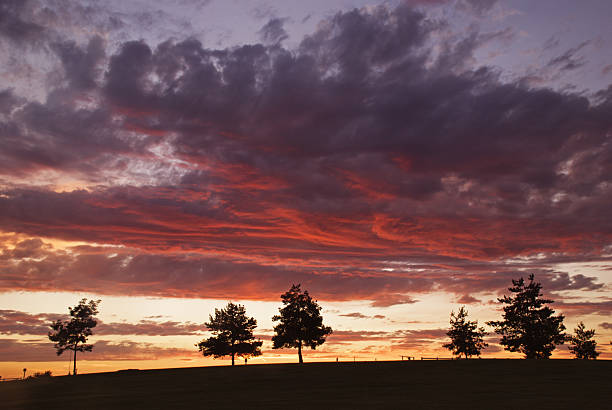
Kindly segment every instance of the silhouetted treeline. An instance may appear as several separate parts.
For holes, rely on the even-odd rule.
[[[500,343],[506,351],[522,353],[526,359],[548,359],[558,345],[569,341],[571,353],[578,359],[596,359],[599,354],[596,350],[595,330],[585,329],[584,323],[580,322],[572,335],[565,334],[564,315],[555,315],[555,311],[549,306],[554,300],[542,298],[542,285],[530,274],[527,283],[522,277],[512,281],[511,294],[498,299],[504,306],[501,320],[487,322],[501,338]],[[303,363],[302,348],[307,347],[314,349],[323,344],[332,332],[332,328],[324,325],[319,304],[298,284],[293,286],[280,296],[283,305],[272,319],[276,323],[272,339],[273,349],[296,348],[299,363]],[[256,340],[253,333],[258,324],[254,317],[247,317],[245,306],[229,302],[223,309],[216,309],[205,324],[214,335],[195,344],[203,355],[218,358],[230,356],[234,366],[236,356],[247,358],[261,355],[262,340]],[[56,353],[60,355],[67,350],[73,352],[73,375],[77,374],[77,352],[92,351],[93,345],[86,343],[97,323],[95,318],[100,301],[83,299],[74,307],[69,307],[70,320],[57,320],[50,325],[49,339],[55,343]],[[467,311],[463,305],[456,314],[453,310],[450,315],[450,328],[447,333],[450,342],[442,345],[459,358],[477,356],[488,346],[484,339],[487,333],[483,327],[478,327],[478,321],[469,321]]]

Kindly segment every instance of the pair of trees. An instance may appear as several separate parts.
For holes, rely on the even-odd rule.
[[[306,291],[302,292],[299,284],[292,286],[290,290],[280,296],[285,307],[279,308],[279,314],[274,316],[272,320],[281,322],[274,327],[275,334],[272,339],[274,349],[285,348],[298,348],[299,363],[303,363],[302,348],[309,347],[314,350],[318,346],[325,342],[326,337],[332,333],[332,328],[323,325],[322,318],[320,314],[321,307]],[[254,339],[253,331],[256,327],[256,319],[247,317],[244,306],[230,303],[223,309],[215,309],[215,316],[209,315],[209,322],[204,324],[213,332],[213,336],[200,342],[196,345],[204,356],[212,356],[216,358],[231,356],[233,366],[235,362],[235,356],[240,356],[246,358],[261,355],[262,341]]]
[[[549,358],[556,346],[567,341],[571,343],[570,351],[574,354],[577,359],[594,359],[600,354],[595,351],[596,343],[592,338],[595,334],[595,330],[586,330],[582,322],[576,327],[574,336],[569,336],[564,333],[563,315],[554,316],[554,310],[546,305],[554,301],[541,298],[541,284],[534,281],[534,274],[528,276],[529,284],[525,283],[524,279],[512,280],[513,287],[508,288],[515,296],[505,296],[497,300],[504,304],[503,320],[486,322],[494,328],[496,333],[502,336],[500,343],[507,351],[523,353],[526,359],[536,359]],[[487,346],[483,339],[486,333],[483,328],[477,328],[477,321],[467,321],[467,311],[462,307],[457,314],[451,313],[451,328],[447,334],[451,338],[451,342],[443,346],[458,356],[465,355],[466,359],[474,355],[479,356],[482,349]]]

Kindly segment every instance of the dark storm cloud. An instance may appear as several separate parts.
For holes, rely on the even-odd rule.
[[[604,260],[612,235],[609,205],[612,200],[611,91],[601,91],[592,101],[582,95],[502,81],[493,67],[472,67],[475,50],[490,41],[507,41],[512,31],[481,33],[473,28],[463,35],[440,36],[448,25],[409,7],[378,7],[335,14],[324,21],[293,50],[279,44],[284,29],[277,18],[263,33],[273,43],[209,49],[196,39],[166,40],[153,47],[144,40],[124,42],[106,59],[103,41],[94,37],[87,45],[55,40],[53,49],[60,59],[64,77],[43,102],[17,103],[13,94],[1,94],[0,169],[4,175],[36,178],[37,172],[52,170],[100,184],[107,172],[129,181],[122,186],[58,193],[42,189],[5,189],[0,196],[0,225],[8,231],[38,236],[128,246],[130,250],[116,255],[84,249],[73,254],[37,249],[34,243],[18,245],[19,252],[43,252],[46,257],[27,260],[5,249],[6,258],[19,260],[2,271],[2,289],[77,290],[86,285],[102,293],[195,297],[277,298],[290,282],[301,282],[325,300],[365,299],[380,307],[416,302],[419,293],[443,290],[462,296],[507,288],[510,278],[536,271],[550,291],[602,289],[594,278],[551,271],[551,266],[559,262]],[[181,170],[170,184],[160,182],[151,173],[165,155]],[[577,58],[580,47],[550,62],[555,68],[564,68]],[[489,11],[494,2],[472,2],[474,10]],[[391,261],[415,265],[390,271]],[[72,274],[88,280],[75,282]]]
[[[74,89],[91,89],[95,87],[97,78],[101,70],[100,65],[105,56],[103,40],[97,36],[91,39],[85,49],[79,47],[73,42],[67,42],[54,44],[53,47],[61,60],[66,73],[66,77]]]
[[[112,113],[103,106],[88,108],[74,107],[75,94],[66,90],[57,90],[50,94],[45,103],[31,102],[23,105],[11,115],[7,121],[0,123],[0,137],[4,143],[0,147],[0,157],[2,161],[0,171],[4,174],[22,175],[46,169],[69,172],[79,171],[94,174],[112,158],[108,155],[132,151],[130,144],[118,138],[117,131],[112,125]],[[70,82],[76,86],[86,88],[93,86],[93,77],[77,72],[78,68],[72,68]]]
[[[5,89],[0,92],[0,113],[6,115],[10,114],[11,110],[17,106],[22,100],[17,96],[13,92],[11,89]]]
[[[23,43],[30,42],[41,39],[44,34],[44,27],[29,20],[29,15],[31,11],[30,7],[30,2],[26,0],[3,0],[0,4],[0,36],[17,43],[23,46]]]
[[[571,159],[561,149],[577,132],[591,134],[589,127],[590,108],[587,99],[546,90],[530,90],[497,82],[495,75],[486,69],[449,76],[448,67],[460,67],[482,41],[471,37],[458,41],[437,57],[438,64],[427,70],[424,65],[429,53],[422,47],[437,25],[409,8],[401,8],[392,12],[379,7],[371,14],[355,11],[337,15],[315,33],[302,41],[299,55],[280,49],[267,49],[259,45],[223,50],[206,50],[195,40],[162,44],[155,51],[143,42],[126,43],[110,62],[105,89],[112,103],[132,114],[123,125],[140,126],[145,129],[180,133],[176,147],[190,159],[206,161],[201,150],[205,145],[224,159],[238,148],[247,149],[248,156],[234,160],[255,162],[269,172],[284,173],[290,166],[298,171],[308,164],[295,162],[295,156],[325,156],[344,169],[343,157],[378,153],[381,162],[393,153],[411,163],[412,176],[390,171],[389,177],[406,183],[395,191],[417,192],[425,186],[429,194],[439,191],[441,176],[452,172],[479,181],[507,175],[506,187],[521,188],[522,182],[540,189],[562,186],[557,170],[561,161]],[[66,71],[78,82],[92,84],[85,72],[92,63],[85,57],[78,68],[67,64]],[[65,46],[62,57],[68,63],[70,54],[79,55],[72,46]],[[220,136],[226,134],[249,137],[235,142]],[[285,153],[286,159],[266,154],[265,149]],[[596,136],[588,135],[591,145],[597,143]],[[102,124],[112,136],[112,125]],[[353,160],[355,168],[362,169],[364,165]]]
[[[177,146],[188,155],[197,155],[202,146],[215,147],[215,154],[226,156],[239,147],[249,147],[251,156],[237,160],[255,162],[269,172],[286,173],[288,165],[281,157],[268,155],[263,150],[287,153],[293,169],[308,166],[295,161],[295,156],[328,156],[343,169],[345,156],[356,158],[359,153],[379,154],[382,161],[392,153],[406,159],[411,165],[412,176],[391,175],[396,182],[405,179],[407,190],[421,178],[431,192],[440,191],[439,178],[450,172],[488,184],[505,176],[504,186],[519,192],[531,187],[564,189],[564,180],[556,169],[574,153],[562,148],[575,144],[572,138],[582,132],[583,144],[594,146],[603,140],[592,134],[590,119],[595,110],[583,97],[561,94],[548,90],[531,90],[497,82],[495,75],[486,69],[448,76],[447,67],[460,67],[481,41],[468,38],[453,45],[438,59],[438,71],[424,70],[426,52],[420,48],[435,25],[409,9],[396,11],[394,24],[384,24],[391,16],[380,8],[372,16],[354,11],[336,16],[323,28],[303,41],[298,56],[277,49],[273,55],[258,45],[220,51],[205,50],[195,41],[164,45],[154,52],[142,43],[128,44],[112,59],[106,89],[117,104],[142,112],[154,113],[161,110],[160,119],[182,134]],[[199,122],[182,130],[175,128],[178,112],[183,121],[191,116]],[[168,81],[147,84],[148,73],[155,73]],[[216,136],[221,132],[249,138],[231,141]],[[353,161],[359,170],[365,165]],[[171,55],[173,64],[166,64]]]

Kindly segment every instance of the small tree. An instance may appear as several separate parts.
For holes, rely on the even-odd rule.
[[[84,297],[76,307],[69,307],[71,319],[67,321],[57,320],[50,325],[52,330],[48,333],[49,340],[55,342],[56,354],[60,355],[67,350],[71,350],[74,352],[73,361],[74,361],[73,374],[77,375],[77,351],[83,352],[88,351],[92,351],[94,345],[86,344],[88,336],[92,335],[92,329],[98,324],[94,317],[98,312],[98,307],[100,300],[92,300],[88,302]]]
[[[275,334],[272,339],[274,349],[284,348],[285,347],[298,349],[299,363],[303,363],[302,352],[302,346],[308,346],[314,350],[319,345],[323,344],[327,336],[332,333],[331,327],[324,326],[322,320],[320,313],[321,308],[316,301],[311,298],[307,291],[301,292],[300,288],[300,284],[293,285],[289,291],[281,295],[282,302],[285,306],[279,309],[279,315],[273,316],[272,321],[280,321],[280,323],[274,327]]]
[[[209,315],[209,322],[204,324],[213,332],[214,336],[202,341],[196,345],[204,356],[213,356],[215,359],[220,357],[231,356],[232,362],[232,367],[235,363],[235,356],[248,357],[257,356],[261,355],[261,347],[263,342],[255,340],[253,332],[257,325],[256,319],[247,317],[245,307],[229,302],[224,309],[215,309],[215,316]]]
[[[568,338],[571,345],[569,349],[575,356],[576,359],[596,359],[599,354],[596,350],[596,341],[592,339],[595,334],[595,330],[586,330],[583,322],[580,322],[577,328],[574,329],[575,335]]]
[[[565,328],[563,324],[564,315],[553,316],[554,310],[544,304],[554,303],[552,300],[542,299],[540,291],[542,287],[540,283],[534,281],[534,274],[528,276],[529,284],[525,285],[523,278],[512,280],[513,287],[508,288],[515,296],[505,296],[497,300],[507,305],[503,307],[504,312],[502,321],[491,321],[486,324],[495,327],[495,331],[502,336],[500,344],[505,346],[505,350],[524,353],[526,359],[547,359],[558,344],[563,344],[566,339]]]
[[[468,312],[462,306],[456,315],[452,311],[450,317],[450,323],[451,327],[447,333],[451,340],[451,342],[442,346],[448,349],[455,355],[459,357],[464,354],[466,359],[473,355],[480,356],[481,350],[489,345],[482,339],[487,334],[483,328],[478,328],[478,321],[467,321]]]

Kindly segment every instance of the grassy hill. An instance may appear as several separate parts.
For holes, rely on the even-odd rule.
[[[331,363],[308,363],[302,366],[296,364],[190,368],[115,372],[0,383],[0,408],[7,409],[227,409],[374,409],[412,408],[417,409],[441,408],[464,409],[608,409],[612,408],[612,361],[549,360],[545,361],[503,360],[483,360],[465,361],[430,361]]]

